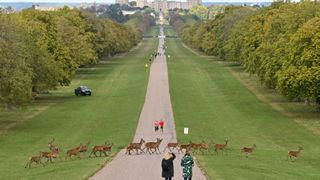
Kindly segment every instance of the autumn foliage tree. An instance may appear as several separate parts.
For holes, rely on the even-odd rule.
[[[88,12],[64,8],[57,11],[49,12],[38,11],[31,9],[25,10],[18,13],[6,14],[0,14],[0,103],[7,107],[19,105],[32,101],[36,94],[48,91],[54,89],[59,85],[65,86],[70,84],[78,68],[84,65],[97,63],[100,56],[114,54],[128,51],[141,40],[143,32],[140,29],[141,24],[134,24],[131,26],[124,25],[105,18],[98,18]],[[145,30],[149,28],[150,22],[155,19],[151,19],[142,23],[149,23]]]

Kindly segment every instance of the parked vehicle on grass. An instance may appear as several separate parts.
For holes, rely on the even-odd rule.
[[[89,88],[85,86],[80,86],[74,90],[76,96],[82,95],[80,96],[87,96],[85,95],[91,96],[92,92],[93,91]]]

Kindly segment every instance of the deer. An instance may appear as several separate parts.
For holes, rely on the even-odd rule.
[[[53,138],[52,139],[48,144],[48,148],[52,151],[60,151],[60,148],[52,143],[56,140]]]
[[[226,139],[225,142],[225,144],[214,144],[215,150],[215,151],[217,154],[218,156],[218,150],[221,150],[223,154],[223,150],[226,149],[228,143],[228,139]]]
[[[298,150],[296,151],[288,151],[287,161],[289,158],[292,160],[292,157],[295,157],[296,160],[298,158],[300,154],[303,149],[301,146],[298,146]]]
[[[107,156],[107,152],[111,152],[113,144],[114,143],[109,144],[108,145],[106,141],[105,144],[106,145],[99,146],[95,146],[93,147],[91,152],[89,156],[90,158],[93,153],[95,157],[97,157],[96,153],[98,152],[100,153],[100,157],[102,156],[102,152],[105,156],[105,157]]]
[[[213,143],[214,142],[208,143],[204,143],[206,142],[202,141],[200,148],[199,148],[202,153],[204,154],[203,150],[205,150],[209,152],[210,153],[211,153],[210,148]]]
[[[150,154],[152,153],[153,155],[154,152],[159,153],[157,152],[161,153],[159,149],[159,147],[163,139],[157,138],[157,141],[155,142],[149,142],[145,144],[145,147],[149,153]],[[155,149],[154,150],[154,151],[151,150]]]
[[[89,139],[88,142],[84,145],[80,144],[79,148],[80,148],[79,152],[81,153],[85,153],[83,154],[87,153],[89,144],[90,144],[90,143]]]
[[[173,143],[175,142],[171,142],[170,144],[169,142],[163,151],[164,153],[166,149],[169,149],[170,153],[171,152],[175,149],[179,150],[178,146],[179,148],[179,142]]]
[[[69,150],[67,152],[65,160],[66,159],[67,159],[69,156],[71,160],[72,158],[72,156],[78,156],[79,159],[80,157],[80,152],[82,145],[81,143],[80,146],[77,147]]]
[[[50,152],[40,152],[41,156],[47,158],[47,163],[49,160],[52,164],[52,159],[55,159],[61,156],[58,155],[60,155],[60,151],[59,149],[57,150],[53,150]]]
[[[252,154],[253,151],[256,147],[255,143],[254,145],[253,143],[252,147],[247,148],[249,147],[243,147],[240,152],[241,153],[245,153],[247,158],[248,158],[248,156]]]
[[[35,156],[29,157],[28,161],[25,167],[26,169],[27,167],[31,168],[31,164],[34,163],[39,164],[39,163],[43,165],[44,166],[46,165],[41,161],[42,157],[41,153],[37,156]]]
[[[196,144],[191,142],[193,141],[190,141],[189,144],[191,148],[191,150],[192,148],[194,153],[199,150],[200,150],[200,149],[202,145],[203,144]]]
[[[183,152],[182,150],[185,149],[186,152],[191,150],[192,146],[191,148],[191,144],[180,144],[179,147],[178,153]]]
[[[132,150],[135,150],[137,155],[138,154],[140,149],[141,152],[144,152],[142,148],[143,143],[145,143],[145,140],[141,138],[140,142],[138,143],[131,143],[127,146],[126,150],[126,154],[130,155]]]

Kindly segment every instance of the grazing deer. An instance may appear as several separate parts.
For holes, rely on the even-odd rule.
[[[92,151],[89,156],[90,158],[93,153],[95,157],[97,157],[96,153],[98,152],[100,153],[100,157],[102,156],[102,152],[105,156],[106,157],[108,155],[107,152],[111,152],[113,144],[114,143],[109,144],[108,145],[106,141],[105,144],[106,145],[98,146],[94,146],[92,149]]]
[[[218,155],[218,150],[221,150],[223,154],[223,150],[226,149],[228,143],[228,139],[226,139],[225,142],[225,144],[216,144],[214,145],[215,149],[215,151]]]
[[[245,153],[247,158],[248,158],[248,156],[252,154],[253,150],[257,147],[256,146],[254,143],[253,146],[251,148],[245,147],[242,148],[240,152],[243,153]]]
[[[46,165],[41,161],[42,157],[41,152],[39,156],[35,156],[29,157],[29,159],[25,167],[26,169],[27,167],[31,168],[31,164],[34,163],[39,164],[39,163],[43,165],[44,166]]]
[[[48,143],[48,148],[52,151],[60,151],[59,147],[53,144],[53,142],[56,140],[53,138],[51,139],[53,140]]]
[[[157,141],[155,142],[149,142],[145,144],[145,147],[149,153],[150,154],[152,153],[153,155],[154,152],[159,153],[157,152],[161,153],[159,149],[159,147],[163,139],[157,138]]]
[[[184,148],[186,152],[191,150],[192,146],[191,148],[191,144],[180,144],[179,147],[178,153],[182,152],[183,153],[182,149],[183,150]]]
[[[295,157],[296,160],[298,158],[300,154],[303,149],[300,145],[298,148],[298,151],[288,151],[287,161],[289,157],[292,161],[292,157]]]
[[[130,155],[131,153],[131,151],[135,150],[137,155],[139,152],[140,151],[144,153],[143,149],[142,148],[143,143],[145,143],[145,140],[141,138],[140,142],[138,143],[131,143],[127,146],[126,150],[126,154]]]
[[[67,159],[69,156],[71,160],[72,158],[72,156],[78,156],[79,159],[80,157],[80,152],[82,145],[81,143],[80,146],[69,150],[67,152],[65,160],[66,159]]]
[[[169,142],[163,151],[164,153],[166,149],[169,149],[170,153],[171,152],[175,149],[179,150],[178,146],[179,148],[179,142],[173,143],[171,142],[170,144]]]

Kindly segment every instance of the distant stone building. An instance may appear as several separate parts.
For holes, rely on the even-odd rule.
[[[137,7],[141,7],[148,6],[156,10],[157,11],[166,11],[172,9],[178,8],[179,9],[189,9],[194,6],[203,4],[202,3],[202,0],[187,0],[186,2],[178,1],[159,0],[156,0],[149,2],[146,0],[137,0]]]
[[[129,0],[116,0],[115,3],[118,4],[122,5],[125,4],[129,4]]]

